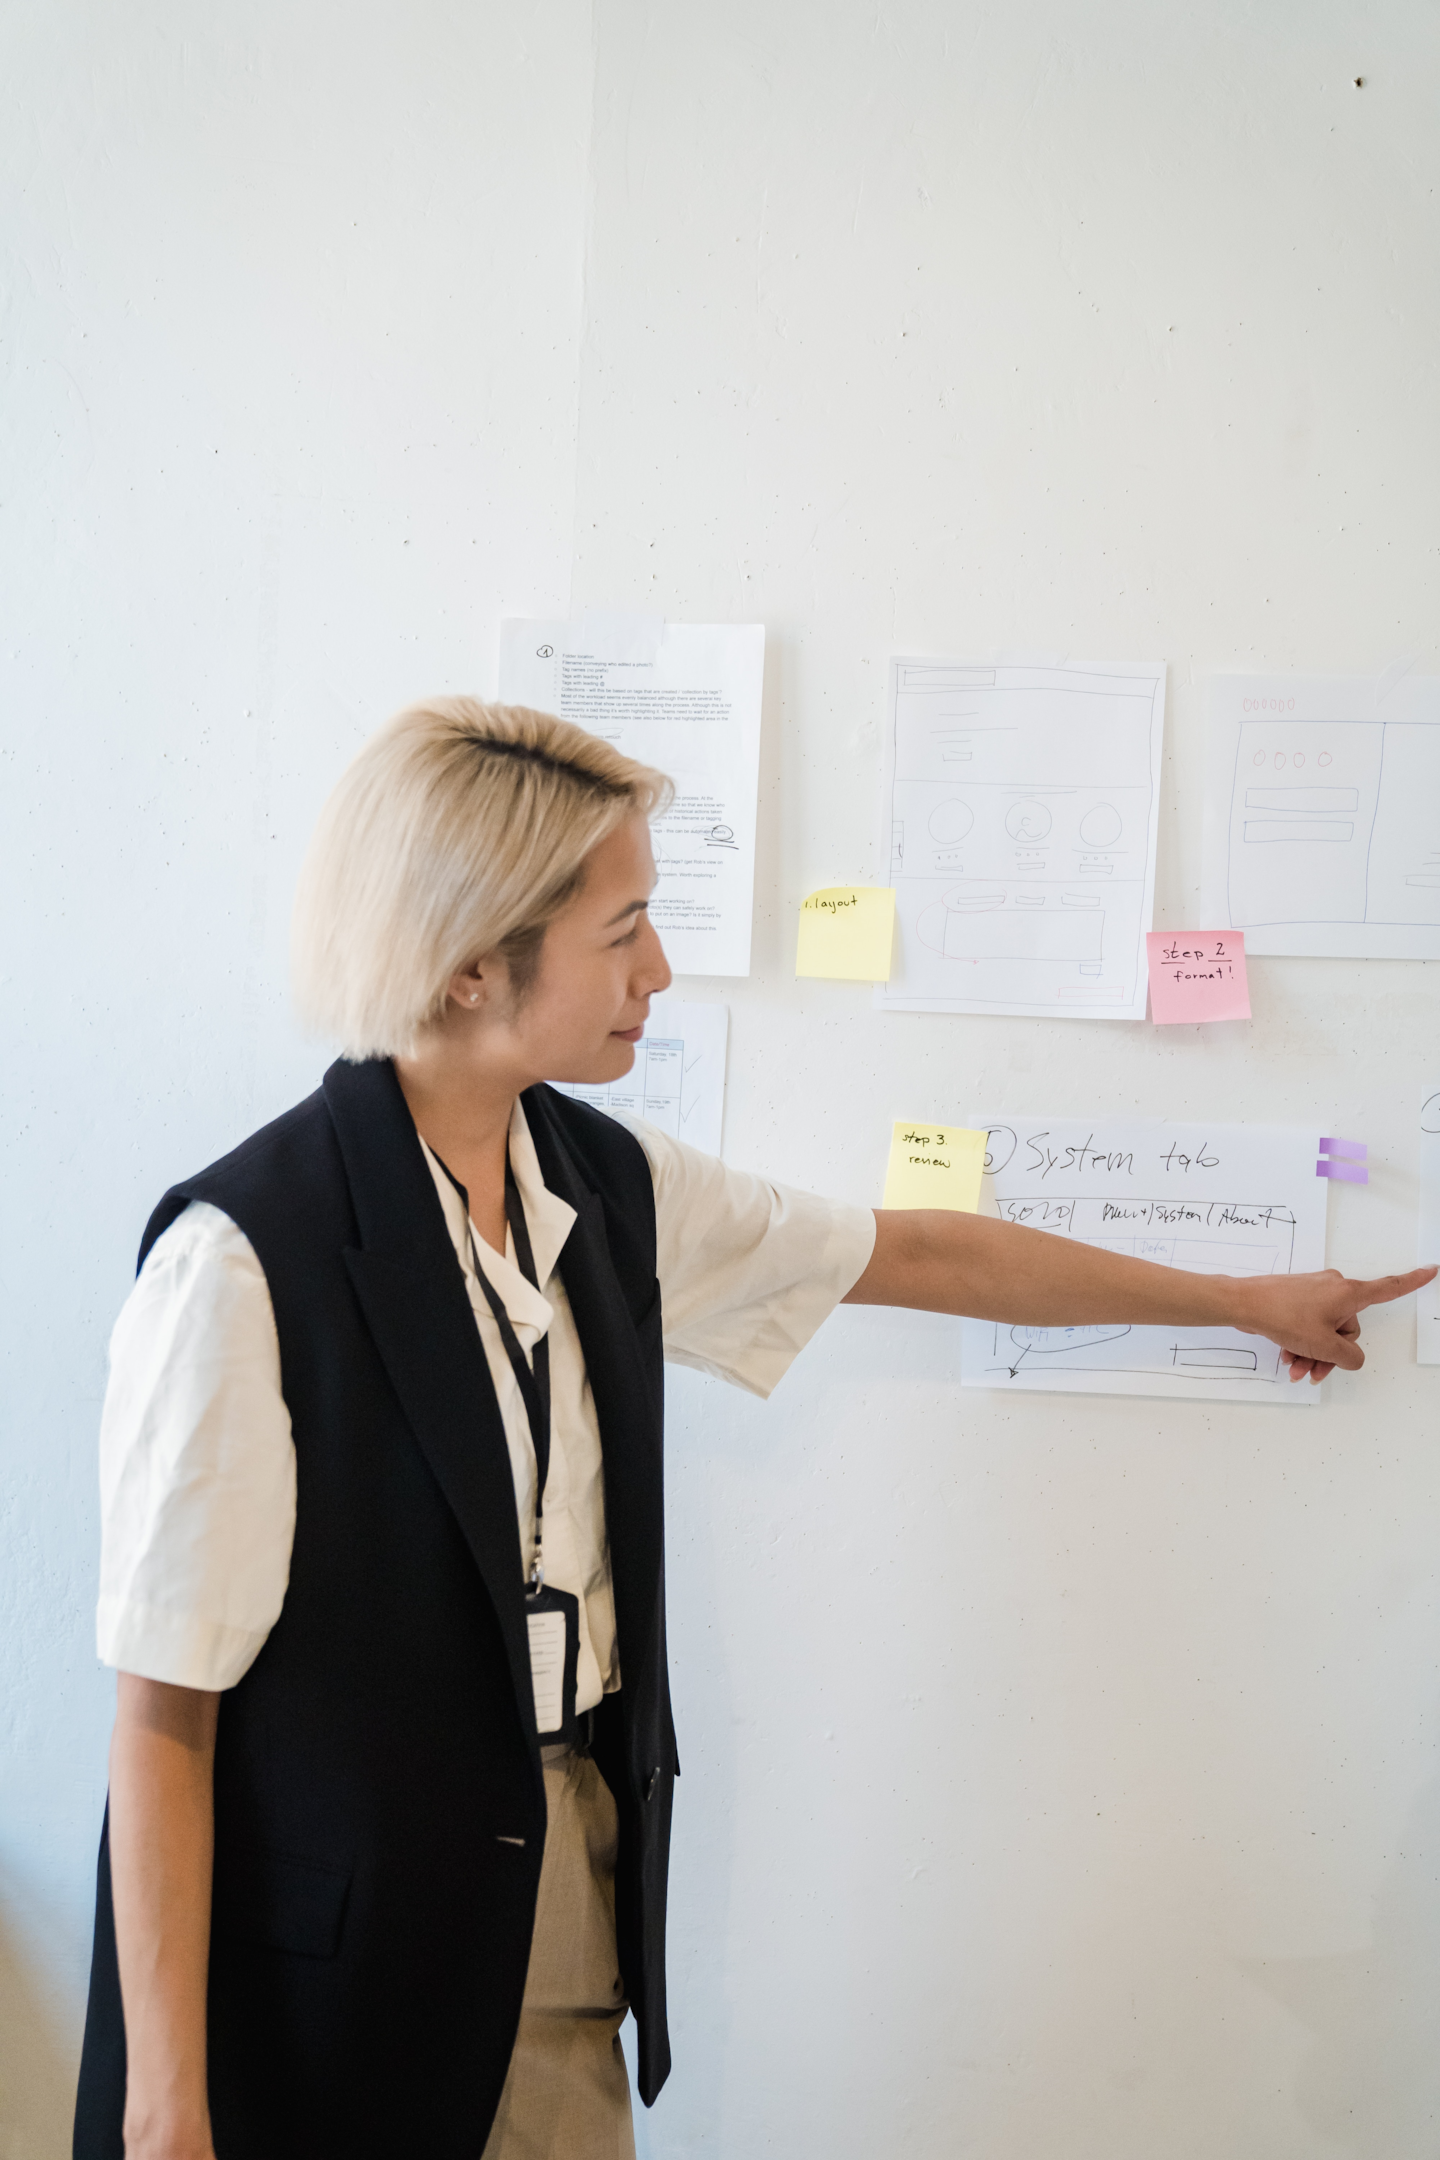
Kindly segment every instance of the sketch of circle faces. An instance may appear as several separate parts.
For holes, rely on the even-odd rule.
[[[1074,854],[1103,854],[1115,848],[1122,838],[1125,822],[1114,804],[1075,792],[1047,799],[995,790],[997,800],[976,805],[966,797],[954,796],[939,803],[929,816],[927,831],[936,848],[932,866],[937,869],[962,868],[966,842],[989,849],[1005,846],[996,822],[1003,819],[1003,833],[1023,857],[1035,850],[1058,846]],[[1055,865],[1064,874],[1073,874],[1076,865],[1066,860]]]
[[[1092,789],[1064,789],[1039,795],[1006,788],[949,796],[932,808],[926,826],[934,851],[926,868],[964,879],[921,908],[914,922],[919,943],[949,960],[1037,966],[1048,980],[1064,979],[1067,997],[1084,994],[1098,1001],[1120,995],[1119,986],[1102,987],[1105,953],[1105,892],[1126,841],[1126,814]]]

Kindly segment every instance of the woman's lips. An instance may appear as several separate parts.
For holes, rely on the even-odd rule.
[[[612,1031],[613,1038],[632,1044],[642,1039],[644,1030],[644,1022],[630,1029]]]

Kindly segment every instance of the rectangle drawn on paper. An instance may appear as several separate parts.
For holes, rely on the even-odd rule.
[[[883,808],[897,906],[896,961],[876,1003],[893,1009],[1081,1016],[1087,1009],[1111,1017],[1144,1017],[1147,984],[1143,937],[1151,922],[1165,665],[972,667],[960,662],[899,658],[891,662]]]
[[[1251,810],[1284,811],[1288,813],[1355,812],[1360,808],[1358,790],[1351,788],[1290,788],[1246,788],[1245,807]]]

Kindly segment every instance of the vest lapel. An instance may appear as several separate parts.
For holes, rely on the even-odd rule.
[[[339,1060],[325,1075],[324,1092],[342,1153],[360,1234],[360,1245],[346,1250],[345,1261],[369,1328],[411,1429],[458,1522],[486,1586],[505,1642],[523,1729],[534,1739],[534,1709],[513,1481],[503,1424],[485,1356],[439,1200],[407,1105],[390,1061],[353,1065]]]
[[[547,1107],[544,1088],[532,1088],[522,1098],[546,1186],[575,1207],[577,1217],[558,1264],[585,1357],[601,1435],[606,1512],[623,1694],[638,1689],[654,1655],[661,1610],[663,1550],[663,1419],[607,1244],[604,1203],[582,1178]]]

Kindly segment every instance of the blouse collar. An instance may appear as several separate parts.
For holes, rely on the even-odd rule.
[[[547,1332],[554,1318],[554,1305],[545,1293],[576,1218],[576,1211],[545,1185],[523,1108],[518,1097],[513,1108],[508,1139],[510,1160],[530,1236],[539,1288],[531,1286],[516,1264],[513,1238],[507,1225],[505,1254],[488,1245],[473,1224],[468,1224],[460,1195],[422,1135],[421,1144],[444,1212],[447,1229],[463,1272],[472,1307],[481,1317],[489,1317],[489,1307],[474,1271],[471,1237],[485,1275],[500,1296],[522,1347],[528,1351]]]

